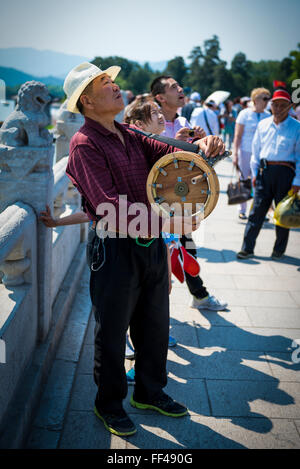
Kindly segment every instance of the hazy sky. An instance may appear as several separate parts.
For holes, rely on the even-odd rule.
[[[237,52],[244,51],[250,60],[273,59],[283,59],[300,41],[300,0],[147,0],[28,0],[20,2],[19,0],[0,0],[0,47],[33,47],[39,49],[46,49],[93,58],[97,55],[103,56],[116,55],[139,61],[154,61],[167,60],[180,55],[186,59],[193,47],[200,45],[214,34],[219,36],[222,50],[221,58],[229,62]]]

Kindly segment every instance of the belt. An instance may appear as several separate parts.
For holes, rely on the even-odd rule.
[[[283,161],[270,161],[263,159],[261,161],[261,165],[266,168],[267,166],[272,165],[277,165],[284,166],[288,167],[294,171],[295,171],[295,165],[293,162]]]

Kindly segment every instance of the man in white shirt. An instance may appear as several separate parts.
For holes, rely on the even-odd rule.
[[[193,110],[191,117],[190,122],[192,126],[199,126],[204,129],[207,135],[214,135],[219,136],[219,127],[218,118],[215,111],[217,109],[216,104],[212,101],[208,101],[210,102],[205,102],[203,107],[198,107]]]
[[[183,106],[184,98],[183,88],[170,76],[160,76],[153,81],[151,85],[151,92],[153,97],[160,106],[165,119],[166,130],[159,135],[186,141],[191,138],[190,130],[193,130],[193,137],[197,137],[201,138],[205,136],[205,133],[201,127],[197,126],[192,129],[191,126],[185,117],[178,116],[177,109]],[[207,291],[200,276],[193,277],[186,273],[186,282],[192,297],[191,307],[217,311],[226,309],[227,303],[221,302]],[[194,248],[187,247],[187,241],[192,242],[184,235],[180,240],[183,245],[192,256],[197,257],[197,250],[195,245]]]
[[[276,205],[285,197],[290,189],[296,194],[300,189],[300,123],[288,115],[291,107],[291,98],[288,92],[284,90],[276,90],[273,95],[271,105],[273,116],[267,118],[260,122],[255,133],[252,146],[251,168],[253,185],[255,189],[254,203],[245,230],[242,250],[236,255],[240,259],[246,259],[253,256],[255,244],[266,214],[273,200]],[[273,259],[282,258],[287,246],[289,233],[289,229],[281,227],[276,225],[276,239],[272,254]]]

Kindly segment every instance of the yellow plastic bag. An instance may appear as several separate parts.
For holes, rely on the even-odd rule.
[[[274,212],[274,216],[275,224],[282,227],[287,228],[296,228],[300,227],[300,196],[296,193],[290,190],[285,198],[278,203],[276,207]]]

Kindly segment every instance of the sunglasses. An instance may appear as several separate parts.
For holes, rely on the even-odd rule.
[[[264,102],[265,100],[265,102],[270,100],[271,99],[270,95],[269,97],[265,97],[261,98]]]

